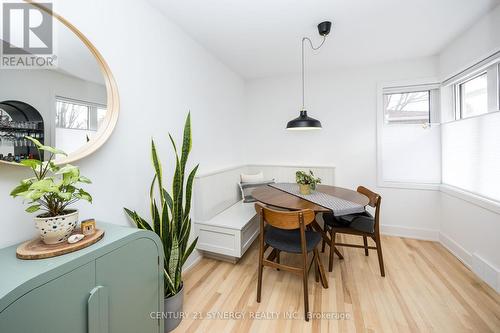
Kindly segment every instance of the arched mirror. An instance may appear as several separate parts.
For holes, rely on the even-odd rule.
[[[0,73],[0,163],[17,164],[23,159],[32,158],[41,158],[32,143],[24,137],[32,136],[44,144],[56,147],[66,152],[68,156],[59,158],[56,163],[69,163],[89,155],[99,148],[108,139],[116,124],[119,110],[118,94],[116,84],[108,66],[101,55],[88,39],[64,18],[52,12],[52,8],[29,2],[12,5],[16,7],[4,9],[4,17],[9,19],[9,31],[3,31]],[[51,50],[44,50],[48,45]]]

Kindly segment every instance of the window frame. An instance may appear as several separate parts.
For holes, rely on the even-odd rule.
[[[451,110],[452,112],[451,119],[445,122],[466,120],[471,118],[485,116],[492,113],[500,111],[500,52],[489,57],[477,64],[468,68],[461,72],[442,82],[443,90],[450,86],[452,95],[452,102]],[[465,117],[463,115],[463,109],[461,91],[460,87],[464,84],[486,73],[487,85],[487,112],[481,114]]]
[[[396,188],[420,190],[426,190],[439,191],[441,183],[431,183],[400,181],[396,181],[384,180],[383,174],[382,147],[382,135],[385,125],[384,115],[385,111],[384,94],[390,93],[413,92],[430,90],[430,97],[429,101],[430,105],[430,121],[429,126],[439,126],[441,122],[440,120],[441,112],[441,91],[440,93],[441,81],[436,77],[430,77],[427,78],[397,81],[379,82],[377,85],[377,149],[376,153],[377,161],[377,186],[383,188]],[[391,124],[390,126],[395,125],[399,126],[426,127],[422,124]]]

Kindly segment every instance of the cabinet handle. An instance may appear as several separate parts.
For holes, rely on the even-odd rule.
[[[90,291],[90,295],[88,299],[88,333],[108,333],[109,329],[108,304],[108,292],[106,288],[102,286],[97,286]]]

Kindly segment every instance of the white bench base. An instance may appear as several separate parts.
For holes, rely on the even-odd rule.
[[[217,259],[222,259],[235,262],[242,257],[245,252],[259,234],[259,225],[253,203],[244,203],[240,201],[218,214],[210,220],[201,222],[197,221],[194,222],[196,233],[199,238],[197,244],[197,249],[203,251],[211,256],[215,255]]]

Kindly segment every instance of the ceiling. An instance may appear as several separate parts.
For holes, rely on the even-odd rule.
[[[333,21],[332,31],[325,45],[314,58],[306,58],[308,70],[328,69],[343,66],[355,66],[435,55],[461,33],[497,4],[498,0],[276,0],[149,0],[151,4],[233,70],[245,78],[253,78],[292,73],[300,71],[300,42],[302,36],[310,36],[316,44],[321,40],[316,29],[316,24],[327,19]]]

